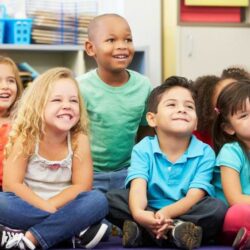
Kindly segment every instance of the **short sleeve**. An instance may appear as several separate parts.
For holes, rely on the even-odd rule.
[[[131,164],[129,168],[128,169],[128,174],[125,183],[126,187],[129,187],[130,183],[133,179],[140,178],[144,179],[148,182],[149,174],[150,158],[145,149],[143,149],[143,142],[145,139],[142,141],[133,148],[131,158]]]
[[[216,161],[216,166],[226,166],[231,168],[235,170],[240,173],[244,162],[244,153],[238,143],[236,144],[237,143],[231,144],[233,143],[228,143],[223,146],[218,155]]]
[[[200,159],[198,165],[196,169],[196,172],[194,177],[190,184],[189,189],[192,188],[196,188],[201,189],[207,192],[210,196],[214,196],[215,195],[213,186],[211,183],[213,175],[213,173],[215,165],[215,154],[213,150],[207,145],[204,149],[204,153]]]

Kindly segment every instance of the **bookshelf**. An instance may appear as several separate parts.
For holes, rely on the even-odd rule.
[[[239,66],[243,67],[247,70],[250,70],[250,52],[249,48],[250,40],[250,33],[248,27],[250,27],[247,21],[238,24],[212,23],[179,23],[179,19],[178,14],[179,10],[178,1],[164,0],[163,10],[164,22],[163,27],[166,32],[164,34],[163,46],[164,64],[164,78],[174,74],[181,75],[193,80],[202,75],[213,74],[220,75],[222,70],[230,66]],[[167,15],[167,13],[171,13],[171,15]]]
[[[26,45],[4,44],[0,44],[0,54],[6,56],[10,57],[17,62],[26,62],[32,66],[36,70],[41,73],[48,69],[53,67],[62,66],[67,67],[74,71],[76,76],[84,73],[96,67],[96,63],[92,58],[88,57],[84,51],[83,46],[73,45],[44,45],[34,44]],[[143,74],[148,74],[148,47],[135,47],[135,55],[133,60],[130,66],[130,68]]]
[[[178,25],[183,26],[198,26],[225,27],[250,27],[250,5],[248,5],[248,0],[223,0],[225,1],[208,0],[204,1],[192,0],[187,1],[183,0],[177,0],[178,4],[177,13],[177,21]],[[202,17],[200,21],[182,21],[181,15],[185,14],[189,15],[189,19]],[[193,7],[198,9],[191,10],[193,17],[190,17],[190,13],[184,13],[181,11],[188,11],[188,9],[183,6],[185,1],[190,4],[186,7]],[[218,21],[201,21],[205,18],[210,18],[215,20],[218,19]],[[208,12],[205,10],[211,8]]]

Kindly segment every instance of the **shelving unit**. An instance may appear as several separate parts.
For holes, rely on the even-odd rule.
[[[0,54],[6,56],[10,57],[17,62],[26,62],[32,66],[36,70],[41,73],[50,68],[58,66],[64,66],[69,68],[73,70],[77,76],[96,67],[95,61],[91,58],[87,56],[84,50],[83,46],[71,45],[40,45],[36,44],[24,45],[0,44]],[[148,51],[147,47],[136,47],[135,55],[133,61],[130,66],[130,68],[143,74],[147,74],[148,70]]]
[[[181,13],[180,15],[181,9],[181,0],[177,0],[178,4],[177,11],[177,24],[181,26],[191,26],[204,27],[208,26],[213,27],[244,27],[249,28],[250,26],[250,6],[247,6],[241,7],[241,15],[243,16],[243,20],[242,21],[238,23],[234,22],[187,22],[181,21]],[[210,7],[212,6],[208,6],[206,7]],[[223,6],[226,7],[226,6],[227,5]],[[230,7],[230,6],[231,5],[227,6]]]
[[[164,78],[174,74],[184,76],[193,80],[200,76],[211,74],[220,75],[223,69],[232,66],[238,66],[250,71],[250,52],[249,48],[250,40],[250,23],[247,18],[243,23],[203,23],[179,22],[179,1],[164,0],[164,13],[171,12],[171,15],[165,15],[164,24],[164,28],[166,32],[164,35]],[[244,9],[247,16],[249,12],[249,7]],[[171,66],[176,64],[176,67]]]

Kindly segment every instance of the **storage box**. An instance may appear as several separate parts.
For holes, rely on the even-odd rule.
[[[4,20],[1,20],[0,18],[0,44],[2,44],[4,40],[4,32],[5,24]]]
[[[5,21],[5,30],[4,41],[5,43],[18,44],[30,44],[31,36],[32,23],[32,19],[31,18],[21,19],[16,19],[6,18]]]
[[[5,23],[4,19],[6,15],[6,9],[4,5],[0,4],[0,44],[3,43],[4,39],[4,33]]]

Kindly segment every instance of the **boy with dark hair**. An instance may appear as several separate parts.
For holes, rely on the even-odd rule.
[[[124,184],[130,162],[131,152],[134,145],[139,127],[144,127],[145,134],[148,127],[145,117],[146,109],[146,101],[151,91],[151,85],[148,78],[134,71],[127,69],[133,58],[134,54],[134,49],[131,30],[126,20],[122,17],[116,14],[104,14],[94,18],[90,23],[88,29],[88,39],[85,44],[85,50],[89,56],[93,57],[97,64],[97,69],[91,71],[77,78],[84,101],[87,109],[90,122],[91,146],[94,168],[94,188],[98,189],[104,192],[110,189],[119,188],[117,189],[125,188]]]
[[[197,121],[195,105],[195,94],[193,90],[192,83],[185,78],[176,76],[168,78],[161,86],[155,88],[149,97],[147,119],[149,125],[155,129],[157,136],[145,138],[133,148],[131,162],[126,181],[126,185],[130,190],[114,190],[107,193],[110,211],[108,219],[123,228],[123,247],[135,247],[154,243],[160,246],[171,244],[184,249],[192,249],[200,246],[201,242],[212,242],[221,228],[227,207],[220,201],[209,196],[214,195],[214,189],[210,182],[212,178],[215,160],[215,155],[210,146],[199,141],[192,133],[196,126]]]

